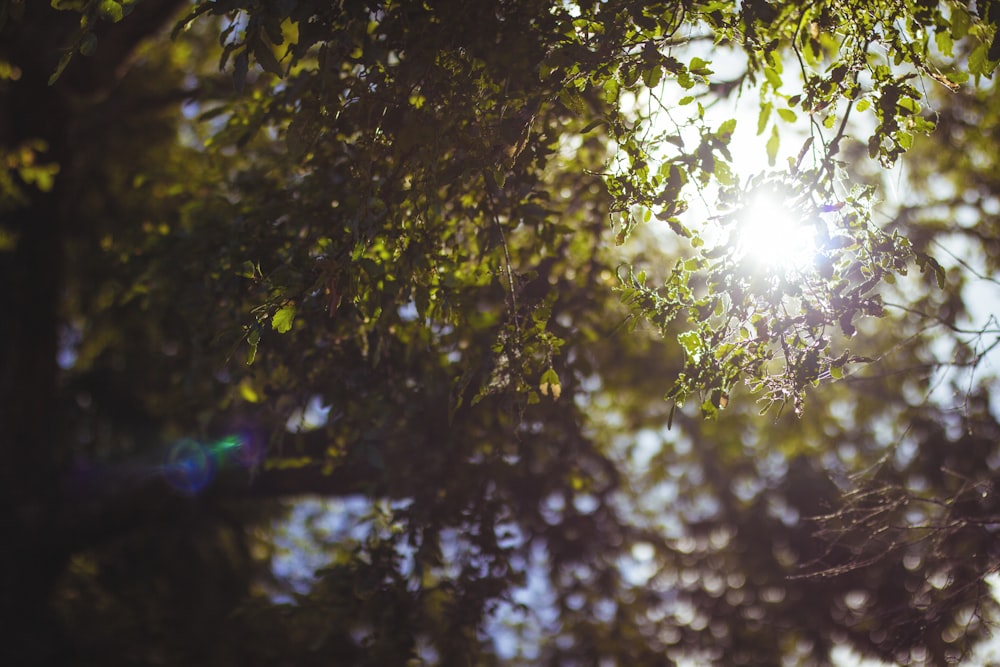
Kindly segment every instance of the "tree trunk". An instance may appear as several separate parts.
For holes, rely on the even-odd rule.
[[[16,66],[19,77],[0,86],[0,158],[28,145],[44,146],[36,157],[37,163],[54,163],[65,167],[46,191],[11,174],[28,201],[13,210],[0,211],[0,226],[16,240],[14,248],[0,253],[0,311],[5,319],[0,336],[0,532],[5,538],[0,552],[0,610],[4,639],[0,644],[0,665],[69,664],[73,654],[51,605],[51,593],[71,553],[58,547],[61,536],[53,534],[67,508],[61,493],[60,468],[68,457],[67,442],[62,436],[56,398],[60,290],[64,277],[64,233],[73,222],[72,185],[66,181],[66,168],[74,154],[69,138],[80,99],[107,91],[121,73],[120,69],[141,39],[164,27],[184,2],[180,0],[164,0],[139,3],[131,18],[101,30],[102,55],[89,62],[79,55],[54,87],[47,83],[80,17],[73,12],[56,12],[45,2],[24,2],[24,16],[9,20],[0,33],[0,60]]]

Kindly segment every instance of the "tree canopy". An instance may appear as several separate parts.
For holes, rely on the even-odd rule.
[[[711,1],[365,0],[0,0],[0,271],[5,334],[0,338],[0,617],[7,619],[2,664],[377,665],[619,664],[830,665],[842,651],[897,663],[942,665],[970,659],[1000,615],[990,582],[1000,565],[996,481],[1000,442],[990,354],[1000,342],[996,307],[1000,248],[997,66],[1000,3],[920,0]]]

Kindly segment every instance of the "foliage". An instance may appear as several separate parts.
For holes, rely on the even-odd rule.
[[[307,3],[284,3],[261,15],[236,3],[201,3],[190,15],[248,11],[243,32],[234,21],[224,34],[223,65],[232,56],[237,89],[242,89],[251,55],[265,72],[288,76],[288,86],[277,97],[245,111],[232,129],[238,141],[265,124],[283,128],[291,155],[315,170],[323,158],[307,150],[335,133],[320,118],[336,114],[341,137],[358,137],[362,149],[379,148],[373,163],[394,165],[380,187],[391,190],[404,174],[413,185],[451,181],[457,172],[483,183],[484,189],[528,193],[536,191],[532,174],[558,134],[546,127],[546,117],[576,117],[590,129],[602,125],[627,161],[612,161],[606,182],[619,241],[651,212],[701,251],[677,264],[662,285],[648,286],[633,273],[624,280],[624,297],[638,315],[664,330],[680,315],[691,328],[681,339],[688,356],[687,366],[667,396],[680,404],[693,393],[710,416],[741,379],[770,405],[792,402],[799,413],[805,387],[862,360],[830,341],[838,331],[851,338],[857,316],[880,316],[882,308],[874,288],[906,270],[912,260],[943,282],[943,269],[930,254],[913,254],[905,237],[887,235],[871,220],[872,190],[844,190],[839,148],[852,113],[870,112],[877,123],[867,142],[870,156],[890,167],[918,134],[933,130],[933,115],[922,114],[914,76],[955,88],[968,75],[936,60],[953,57],[955,46],[969,44],[969,73],[978,78],[993,71],[986,55],[992,25],[963,6],[951,8],[831,5],[776,8],[762,2],[741,9],[721,3],[636,8],[614,3],[599,6],[491,16],[500,29],[517,22],[532,28],[512,45],[501,71],[484,45],[456,42],[463,17],[448,25],[449,34],[421,27],[435,13],[394,5],[377,12],[377,23],[361,37],[361,24],[330,24],[339,37],[331,48]],[[797,120],[796,109],[810,117],[809,137],[785,173],[759,174],[740,187],[728,146],[736,120],[727,120],[714,131],[705,124],[702,102],[695,123],[701,138],[697,146],[686,145],[683,132],[650,134],[656,115],[628,114],[628,95],[667,90],[667,81],[690,93],[682,102],[712,95],[710,62],[697,55],[684,63],[674,55],[700,34],[709,34],[717,47],[740,44],[748,56],[740,81],[760,82],[760,130],[772,129],[767,153],[773,166],[780,142],[779,125]],[[820,239],[816,265],[790,275],[757,276],[724,246],[704,249],[704,239],[679,221],[692,183],[718,183],[723,226],[737,217],[748,191],[775,188],[801,218],[812,220]],[[523,358],[553,355],[553,345],[524,340],[515,314],[505,345],[528,352]],[[415,146],[417,127],[456,139],[463,150],[453,155],[437,146]],[[403,195],[369,198],[405,218],[426,211]],[[494,201],[491,212],[503,247],[504,224],[525,218],[522,210],[506,211],[506,201]],[[538,362],[510,371],[521,376],[512,384],[530,395]],[[427,284],[415,298],[419,305],[448,290],[447,284]],[[794,53],[799,81],[785,83],[783,53]],[[334,83],[318,74],[332,57],[343,71]],[[380,235],[356,222],[355,239],[366,246]],[[285,21],[292,35],[281,66],[272,50],[285,44]],[[529,199],[528,224],[544,215],[544,206]],[[381,90],[369,109],[359,86]],[[446,89],[426,89],[448,73],[455,77]],[[368,201],[361,204],[360,218],[371,215]],[[516,300],[517,286],[509,279],[510,300]],[[369,116],[351,125],[351,114]]]
[[[94,0],[44,3],[0,0],[0,270],[11,286],[3,310],[21,315],[3,349],[0,426],[5,469],[1,523],[18,546],[3,553],[4,617],[20,617],[7,653],[14,663],[147,664],[674,664],[828,664],[837,645],[889,660],[942,664],[968,655],[999,612],[986,582],[1000,562],[994,543],[998,428],[983,359],[996,344],[995,317],[983,321],[971,288],[993,285],[997,259],[994,71],[999,5],[919,2],[460,2]],[[761,266],[741,250],[741,224],[761,192],[809,223],[817,242],[810,262]],[[284,530],[293,532],[295,560],[319,559],[307,586],[295,589],[275,576]],[[326,498],[340,525],[280,523],[304,495]],[[755,123],[770,169],[747,174],[736,135]],[[903,163],[911,196],[889,202],[890,170]],[[736,98],[754,109],[750,119],[719,110]]]

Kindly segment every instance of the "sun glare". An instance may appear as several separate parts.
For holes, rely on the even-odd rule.
[[[778,193],[756,193],[747,205],[736,217],[735,237],[737,250],[742,257],[763,268],[790,271],[803,269],[812,263],[815,255],[815,231],[809,223],[799,218]]]

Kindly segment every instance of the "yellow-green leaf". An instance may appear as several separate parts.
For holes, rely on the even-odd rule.
[[[124,15],[124,11],[122,5],[114,0],[101,0],[98,6],[98,13],[104,18],[113,22],[117,22],[121,21]]]
[[[766,149],[769,166],[773,167],[775,165],[777,153],[780,146],[780,138],[778,130],[775,125],[772,129],[771,135],[766,145]]]
[[[281,333],[287,333],[292,327],[296,310],[294,304],[290,304],[279,309],[272,317],[272,328]]]
[[[558,375],[552,368],[548,368],[542,375],[539,382],[539,390],[542,395],[551,395],[553,399],[558,399],[561,393],[561,387]]]
[[[254,388],[248,378],[244,378],[244,380],[240,383],[239,388],[241,397],[248,402],[252,403],[256,403],[261,400],[261,396]]]
[[[773,68],[769,67],[764,67],[764,73],[765,77],[768,82],[776,90],[782,86],[782,80],[779,73]]]
[[[761,110],[758,119],[757,136],[761,135],[766,128],[772,108],[772,105],[769,101],[761,105]]]

